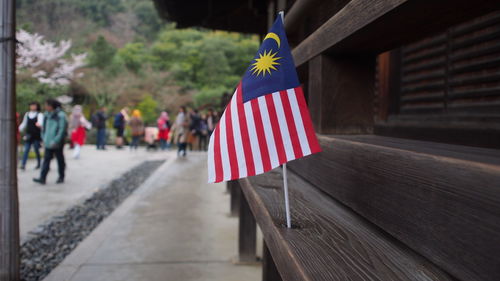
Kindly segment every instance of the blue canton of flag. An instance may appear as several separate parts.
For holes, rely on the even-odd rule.
[[[298,87],[300,85],[295,68],[295,66],[286,35],[281,17],[279,16],[266,36],[252,63],[245,73],[242,80],[243,102],[246,102],[257,97],[282,90]]]

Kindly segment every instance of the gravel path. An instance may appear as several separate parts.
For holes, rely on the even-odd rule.
[[[46,223],[40,226],[34,231],[30,232],[31,237],[21,245],[21,279],[27,281],[34,281],[43,279],[55,267],[105,218],[127,197],[147,179],[164,161],[145,161],[111,182],[107,187],[94,193],[93,195],[82,203],[71,207],[62,214],[54,217]]]

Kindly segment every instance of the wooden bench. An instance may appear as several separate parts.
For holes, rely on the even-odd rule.
[[[457,280],[500,280],[500,165],[500,151],[375,136],[320,136],[320,142],[325,152],[290,163],[291,169],[300,173],[291,172],[289,180],[293,225],[293,229],[285,229],[281,170],[277,169],[270,173],[238,181],[242,191],[239,214],[246,214],[240,225],[240,243],[247,244],[245,256],[251,259],[255,249],[255,232],[246,232],[255,222],[248,219],[248,213],[252,214],[263,232],[266,248],[264,252],[264,276],[276,276],[275,267],[283,280]]]

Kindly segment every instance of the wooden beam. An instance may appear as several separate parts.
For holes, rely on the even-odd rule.
[[[20,279],[19,252],[19,218],[17,184],[17,163],[16,159],[17,147],[16,137],[17,133],[15,97],[15,1],[11,0],[0,0],[0,105],[0,223],[0,281],[16,281]]]
[[[257,220],[271,255],[283,280],[292,281],[314,280],[343,281],[349,280],[364,281],[449,281],[454,280],[430,263],[359,216],[298,177],[293,172],[289,176],[289,185],[292,207],[293,229],[287,229],[284,223],[285,219],[280,172],[271,172],[266,174],[240,180],[243,192]]]
[[[309,77],[308,81],[309,89],[308,103],[315,128],[319,133],[326,134],[364,134],[373,132],[373,106],[375,67],[375,56],[366,57],[362,56],[354,57],[349,56],[335,57],[323,54],[316,57],[309,62]]]
[[[322,4],[323,0],[296,0],[290,10],[285,13],[285,20],[284,22],[287,33],[290,33],[294,31],[298,28],[300,24],[303,24],[304,18],[308,17],[311,13],[315,11],[315,7]]]
[[[263,243],[263,247],[262,268],[262,281],[282,281],[282,279],[276,267],[276,265],[268,248],[265,241]]]
[[[240,204],[241,198],[240,200],[241,194],[241,190],[237,181],[228,181],[227,184],[230,194],[230,215],[233,216],[238,216],[239,214]]]
[[[500,151],[494,150],[375,136],[320,136],[319,140],[323,149],[321,153],[292,162],[289,166],[306,180],[386,231],[460,280],[476,281],[483,280],[500,280],[500,260],[498,256],[500,249]]]
[[[377,115],[377,121],[386,121],[390,114],[395,114],[399,113],[399,104],[401,84],[401,49],[383,53],[378,56],[377,87]]]
[[[356,54],[363,53],[377,54],[441,31],[452,25],[487,13],[500,8],[500,1],[492,0],[477,0],[473,4],[468,0],[423,1],[419,0],[352,0],[340,11],[334,15],[324,24],[308,37],[293,50],[294,61],[297,67],[323,52],[343,53],[352,53]]]
[[[239,263],[253,263],[257,261],[256,250],[256,222],[251,211],[247,201],[244,196],[240,196],[239,221]]]
[[[378,135],[419,140],[480,147],[496,149],[500,149],[500,128],[498,118],[491,118],[491,120],[480,115],[476,119],[463,120],[467,118],[455,118],[449,113],[448,120],[444,118],[435,120],[418,117],[411,115],[400,118],[401,116],[391,118],[386,122],[378,122],[374,127],[374,133]],[[500,111],[500,105],[497,105],[496,113]],[[483,108],[483,112],[487,112]]]

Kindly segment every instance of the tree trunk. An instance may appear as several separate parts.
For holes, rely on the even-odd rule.
[[[20,279],[19,272],[19,227],[17,183],[17,162],[16,156],[17,152],[16,135],[17,128],[16,120],[15,97],[15,0],[0,0],[0,115],[0,281],[17,281]]]

